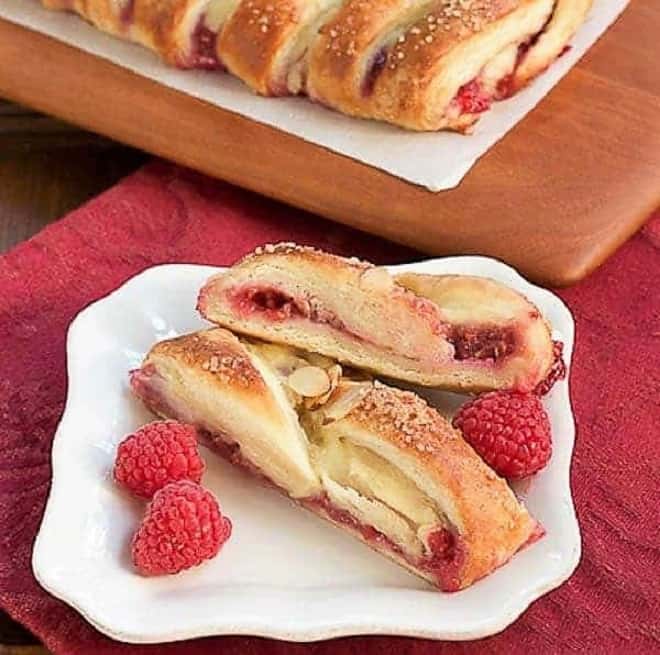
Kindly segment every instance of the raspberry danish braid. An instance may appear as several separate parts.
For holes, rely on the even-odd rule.
[[[349,115],[381,120],[414,130],[454,130],[467,132],[492,103],[511,95],[543,71],[557,58],[584,19],[593,0],[277,0],[55,0],[41,0],[46,7],[74,11],[102,30],[152,48],[169,64],[183,68],[227,69],[260,95],[273,96],[307,93],[312,99]]]

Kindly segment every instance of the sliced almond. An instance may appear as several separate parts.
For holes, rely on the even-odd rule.
[[[334,390],[340,382],[342,375],[342,368],[339,364],[335,364],[326,371],[328,376],[330,380],[331,390]]]
[[[363,288],[381,292],[385,292],[393,288],[394,282],[391,276],[385,268],[379,267],[371,267],[363,272],[360,277],[360,286]]]
[[[324,416],[323,423],[326,424],[343,419],[346,416],[356,407],[357,407],[372,387],[372,383],[366,382],[362,383],[346,382],[341,385],[338,390],[333,401],[325,406],[322,411]]]
[[[257,354],[268,362],[281,378],[286,379],[294,371],[299,367],[307,365],[306,361],[300,357],[290,348],[276,344],[260,343],[254,347]]]
[[[306,398],[314,398],[328,392],[331,386],[330,379],[327,373],[321,368],[313,366],[305,366],[296,370],[290,374],[287,380],[287,384],[297,393]]]
[[[315,409],[327,403],[337,387],[341,379],[342,373],[342,369],[340,365],[336,364],[326,370],[330,383],[328,390],[324,393],[318,396],[311,398],[306,398],[304,402],[306,409]]]

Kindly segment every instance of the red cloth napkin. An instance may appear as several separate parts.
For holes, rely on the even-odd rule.
[[[660,651],[660,553],[658,541],[660,446],[660,214],[590,279],[560,294],[572,309],[577,321],[577,341],[572,374],[572,395],[578,423],[578,439],[571,479],[585,546],[581,566],[569,582],[533,605],[520,620],[501,634],[481,642],[455,644],[387,637],[349,638],[307,645],[252,638],[213,638],[167,645],[136,647],[115,642],[96,632],[80,615],[42,590],[31,573],[30,558],[50,484],[50,446],[66,395],[65,328],[77,312],[146,267],[163,262],[229,263],[261,243],[291,240],[389,263],[415,258],[414,253],[158,161],[0,258],[0,605],[42,639],[55,654],[173,653],[385,655],[422,655],[446,653],[648,653]]]

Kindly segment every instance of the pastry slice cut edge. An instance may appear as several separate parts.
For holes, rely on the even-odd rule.
[[[202,316],[211,322],[240,333],[326,355],[355,368],[364,369],[387,378],[456,391],[479,391],[501,389],[531,391],[545,379],[553,363],[553,346],[550,328],[538,309],[521,294],[493,280],[467,276],[423,276],[407,275],[393,278],[385,269],[293,244],[280,244],[259,249],[226,271],[210,278],[199,293],[198,308]],[[458,316],[447,303],[457,304],[462,298],[469,307]]]

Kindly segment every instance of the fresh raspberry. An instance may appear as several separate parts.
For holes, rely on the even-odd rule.
[[[155,492],[171,482],[184,479],[200,482],[204,468],[204,463],[199,454],[195,427],[173,421],[157,421],[144,426],[124,439],[119,445],[113,473],[116,481],[123,485],[136,495],[150,499]]]
[[[563,359],[563,350],[564,344],[560,341],[553,341],[553,363],[545,379],[536,386],[534,393],[539,396],[543,396],[548,394],[556,382],[565,378],[567,371],[565,363]]]
[[[132,560],[138,571],[145,576],[173,574],[200,564],[204,561],[213,558],[231,535],[232,525],[228,517],[224,517],[213,494],[195,483],[185,480],[170,483],[157,492],[148,506],[145,516],[132,542]]]
[[[453,421],[454,426],[462,431],[465,439],[499,475],[512,479],[523,478],[539,471],[546,465],[550,458],[552,450],[550,422],[539,398],[534,394],[511,391],[498,391],[484,394],[469,402],[460,408]]]

